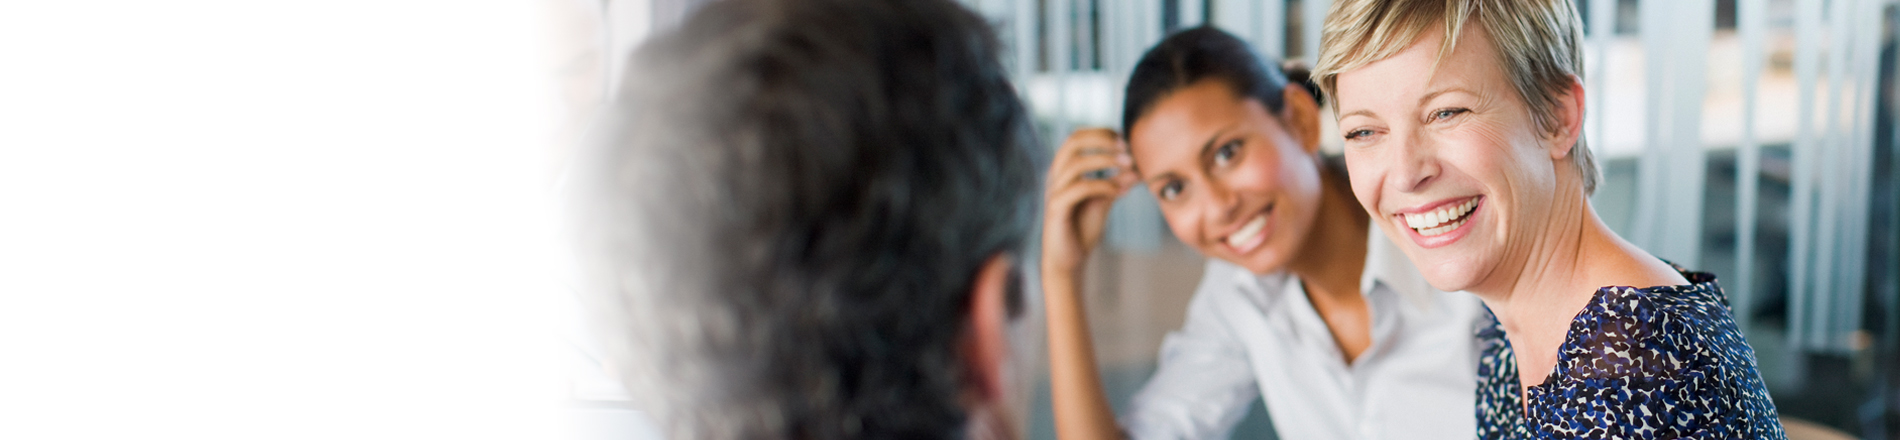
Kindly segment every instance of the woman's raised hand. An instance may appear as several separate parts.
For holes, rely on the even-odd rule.
[[[1044,276],[1073,276],[1102,237],[1109,210],[1114,201],[1137,182],[1132,160],[1119,136],[1112,130],[1104,128],[1077,129],[1058,149],[1051,164],[1045,197],[1041,263]]]
[[[1119,425],[1101,385],[1080,292],[1079,269],[1102,236],[1108,213],[1114,201],[1137,181],[1131,157],[1115,132],[1106,128],[1076,130],[1059,148],[1051,164],[1045,197],[1041,268],[1041,277],[1048,320],[1052,400],[1056,429],[1060,439],[1111,439],[1120,437]]]

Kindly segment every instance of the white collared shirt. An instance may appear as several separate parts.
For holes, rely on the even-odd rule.
[[[1129,437],[1139,439],[1183,438],[1194,439],[1226,438],[1256,398],[1262,399],[1280,439],[1469,439],[1475,436],[1475,390],[1478,353],[1474,331],[1483,319],[1482,305],[1472,294],[1434,290],[1401,251],[1375,228],[1369,232],[1367,258],[1359,289],[1367,298],[1372,325],[1372,344],[1349,366],[1328,328],[1309,301],[1297,276],[1282,272],[1258,276],[1225,261],[1211,259],[1190,304],[1184,327],[1168,335],[1161,348],[1156,374],[1132,399],[1120,420]]]

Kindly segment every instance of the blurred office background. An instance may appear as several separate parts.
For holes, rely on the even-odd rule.
[[[1896,38],[1900,0],[1577,0],[1586,28],[1587,135],[1606,177],[1592,203],[1621,235],[1677,264],[1718,273],[1793,438],[1900,438],[1900,179]],[[1125,78],[1143,51],[1170,31],[1201,25],[1217,26],[1250,40],[1263,55],[1312,65],[1327,0],[961,0],[992,19],[1010,51],[1007,60],[1052,149],[1074,127],[1117,125]],[[1116,204],[1105,249],[1090,262],[1086,294],[1110,399],[1121,406],[1152,370],[1161,337],[1180,325],[1204,259],[1172,238],[1147,191],[1136,190]],[[569,126],[581,126],[617,76],[619,56],[708,0],[551,0]],[[1020,325],[1020,361],[1027,370],[1023,391],[1030,438],[1052,438],[1041,315],[1036,307]],[[614,387],[581,371],[571,386],[576,415],[597,434],[618,431]],[[1272,438],[1271,422],[1257,405],[1232,438]],[[1338,136],[1328,133],[1326,150],[1337,152]]]
[[[0,439],[545,439],[560,415],[551,403],[565,397],[550,343],[554,312],[546,304],[556,254],[547,150],[557,113],[545,63],[540,1],[382,0],[267,2],[235,0],[0,1],[0,206],[0,391]]]

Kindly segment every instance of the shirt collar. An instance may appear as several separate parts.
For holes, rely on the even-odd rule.
[[[1360,282],[1360,291],[1368,296],[1378,284],[1384,284],[1393,291],[1402,299],[1420,309],[1429,309],[1434,303],[1432,296],[1436,290],[1429,285],[1416,267],[1407,257],[1375,224],[1369,231],[1365,266]]]

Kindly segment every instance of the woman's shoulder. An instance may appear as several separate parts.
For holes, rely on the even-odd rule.
[[[1252,304],[1247,309],[1264,310],[1273,304],[1289,279],[1296,279],[1290,273],[1276,272],[1265,274],[1256,274],[1233,263],[1209,257],[1204,266],[1201,278],[1190,300],[1190,308],[1225,310],[1243,304]]]
[[[1214,258],[1208,258],[1204,266],[1201,279],[1196,293],[1202,295],[1239,291],[1262,290],[1276,290],[1291,280],[1297,280],[1296,276],[1284,271],[1278,271],[1265,274],[1257,274],[1234,263]]]
[[[1691,284],[1638,288],[1618,286],[1601,288],[1590,305],[1578,315],[1561,350],[1559,366],[1564,375],[1579,378],[1605,378],[1628,379],[1698,395],[1713,394],[1732,398],[1765,393],[1757,370],[1756,357],[1731,315],[1724,295],[1712,274],[1677,269]]]
[[[1672,264],[1689,284],[1668,285],[1644,287],[1620,286],[1608,286],[1598,289],[1596,296],[1578,317],[1578,321],[1604,321],[1590,326],[1595,330],[1629,333],[1629,337],[1637,339],[1680,339],[1673,336],[1707,334],[1711,332],[1736,331],[1726,296],[1713,274],[1686,270]]]
[[[1688,362],[1710,351],[1710,345],[1746,344],[1739,341],[1739,332],[1730,313],[1725,295],[1712,274],[1678,269],[1689,284],[1642,287],[1610,286],[1601,288],[1573,323],[1566,351],[1616,351],[1640,347],[1644,350],[1680,362]]]
[[[1619,286],[1599,288],[1593,301],[1576,318],[1560,354],[1558,375],[1560,392],[1545,394],[1543,404],[1564,405],[1562,396],[1584,394],[1614,396],[1588,412],[1615,420],[1611,424],[1625,428],[1666,426],[1682,433],[1728,433],[1738,437],[1781,438],[1775,408],[1757,371],[1755,357],[1729,313],[1727,304],[1713,275],[1677,269],[1691,284],[1640,288]],[[1688,421],[1685,427],[1671,421],[1632,416],[1639,413],[1671,414]]]

